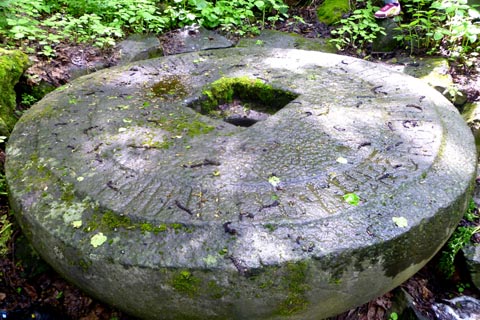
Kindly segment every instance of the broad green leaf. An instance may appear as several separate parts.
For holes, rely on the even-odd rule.
[[[343,197],[345,201],[351,205],[356,206],[358,206],[360,201],[360,199],[358,195],[354,193],[348,193],[343,196]]]
[[[337,162],[343,164],[347,164],[348,162],[348,160],[346,158],[342,157],[338,157],[336,160]]]
[[[281,180],[277,177],[273,175],[268,178],[268,182],[274,187],[276,187],[280,184]]]
[[[393,222],[399,227],[402,228],[406,228],[408,225],[408,220],[404,217],[392,217]]]
[[[100,232],[101,233],[96,234],[92,237],[90,242],[92,246],[96,248],[97,247],[102,246],[100,245],[104,244],[107,239],[107,238],[104,234]]]
[[[264,10],[262,9],[266,6],[265,5],[264,1],[258,0],[259,1],[255,1],[255,3],[254,3],[257,8],[261,10]]]
[[[437,31],[435,32],[433,37],[435,41],[438,41],[442,39],[443,37],[443,33],[439,31]]]
[[[73,227],[77,229],[81,227],[82,225],[82,220],[75,220],[77,221],[73,221],[71,224]]]
[[[196,19],[196,15],[192,13],[187,13],[186,17],[187,17],[188,20],[192,21]]]

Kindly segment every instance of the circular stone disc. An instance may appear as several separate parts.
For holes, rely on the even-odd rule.
[[[10,138],[6,168],[12,205],[21,225],[41,255],[63,275],[94,296],[144,319],[316,319],[336,315],[394,288],[421,268],[447,240],[463,213],[475,173],[475,147],[471,133],[453,106],[434,90],[418,80],[371,63],[347,57],[314,52],[260,48],[215,50],[149,60],[90,74],[48,95],[21,118]],[[204,92],[214,81],[225,78],[255,79],[297,97],[270,116],[246,128],[194,111],[208,95]],[[278,97],[270,97],[271,105]]]

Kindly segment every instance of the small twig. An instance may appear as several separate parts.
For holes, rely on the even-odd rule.
[[[371,89],[374,94],[377,94],[382,93],[386,95],[388,94],[388,93],[384,91],[383,91],[378,90],[380,89],[384,86],[382,85],[378,85],[380,86],[376,86]]]
[[[279,206],[280,204],[281,203],[277,200],[275,200],[275,201],[268,205],[263,205],[259,210],[259,212],[263,210],[264,209],[275,207]]]
[[[422,107],[419,106],[414,104],[407,104],[406,107],[413,108],[423,111]]]
[[[230,224],[233,223],[229,221],[229,222],[224,223],[223,226],[225,233],[227,233],[231,235],[236,235],[238,234],[236,229],[230,227]]]
[[[203,162],[190,165],[184,165],[184,167],[192,168],[206,166],[212,165],[213,166],[219,166],[220,164],[220,162],[214,160],[206,159],[202,161]]]
[[[188,208],[184,206],[177,200],[174,201],[176,202],[174,202],[177,207],[182,210],[186,212],[190,215],[194,215],[194,213]]]

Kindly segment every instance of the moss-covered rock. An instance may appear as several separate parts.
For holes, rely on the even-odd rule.
[[[13,51],[5,50],[0,48],[0,135],[8,135],[13,128],[17,120],[13,112],[16,104],[16,97],[14,87],[23,73],[29,67],[29,61],[27,56],[22,52],[17,50]]]
[[[166,319],[307,320],[331,317],[393,289],[419,270],[442,247],[462,217],[476,174],[476,153],[472,134],[456,110],[441,94],[419,80],[363,60],[313,51],[258,47],[221,49],[151,59],[104,70],[75,80],[44,97],[24,114],[9,138],[5,168],[11,205],[18,223],[39,254],[61,274],[93,296],[118,307],[140,319]],[[254,110],[266,117],[247,127],[232,122],[229,114],[216,117],[209,112],[217,109],[249,117]],[[361,200],[355,207],[344,200],[345,193],[355,193]]]
[[[255,47],[274,48],[297,49],[333,53],[338,52],[335,46],[324,39],[320,38],[306,38],[298,34],[278,31],[274,30],[262,30],[258,36],[252,38],[246,37],[239,40],[236,47]]]
[[[474,103],[466,104],[463,111],[462,115],[464,119],[467,123],[471,130],[475,138],[475,142],[477,147],[477,155],[480,151],[480,102],[476,102]],[[480,281],[480,276],[479,279]]]
[[[331,25],[340,20],[344,14],[348,13],[350,9],[349,0],[326,0],[317,8],[317,14],[319,21],[328,25]]]

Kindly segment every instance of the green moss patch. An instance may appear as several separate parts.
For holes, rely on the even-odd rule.
[[[188,93],[184,80],[181,76],[177,75],[170,75],[165,77],[153,85],[151,88],[154,95],[162,99],[166,100],[170,100],[179,99],[185,97]]]
[[[23,73],[29,67],[29,61],[27,55],[18,50],[12,51],[5,50],[0,48],[0,135],[8,136],[10,132],[13,128],[17,120],[14,114],[14,109],[16,105],[16,94],[14,90],[14,87]]]
[[[319,21],[324,23],[328,25],[331,25],[341,20],[342,16],[350,11],[350,6],[348,0],[326,0],[317,8],[317,14]]]
[[[289,263],[286,268],[287,271],[283,278],[283,285],[288,293],[287,298],[282,302],[278,311],[279,315],[291,315],[304,310],[308,305],[306,294],[311,288],[307,281],[308,262],[298,262],[296,263]]]
[[[185,134],[190,137],[194,137],[198,135],[205,134],[211,132],[214,128],[214,126],[208,124],[198,119],[198,117],[193,117],[185,115],[173,115],[171,116],[163,116],[158,119],[152,119],[148,122],[157,127],[167,131],[175,135],[181,135]],[[163,143],[162,146],[163,148],[167,148],[171,145]]]
[[[190,271],[184,270],[179,272],[173,277],[171,285],[177,291],[190,297],[193,297],[197,292],[199,288],[200,280],[193,275]]]
[[[133,230],[139,230],[143,233],[151,233],[158,234],[163,232],[172,231],[176,233],[183,232],[190,233],[194,230],[191,228],[179,223],[163,223],[158,225],[154,225],[143,221],[135,222],[126,216],[117,214],[112,211],[107,211],[101,214],[94,214],[89,220],[85,231],[89,232],[98,231],[106,232],[110,231],[114,231],[118,229]]]

